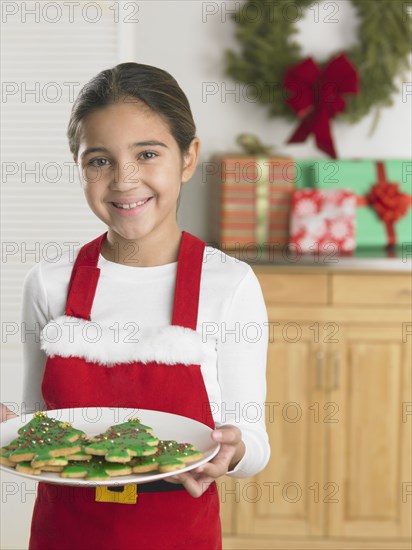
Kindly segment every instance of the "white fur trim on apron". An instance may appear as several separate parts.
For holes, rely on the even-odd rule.
[[[130,327],[119,328],[115,323],[110,326],[76,317],[63,315],[47,323],[41,331],[41,348],[48,357],[58,356],[65,357],[79,357],[91,362],[97,363],[107,366],[112,366],[117,363],[124,363],[139,362],[146,363],[155,361],[166,364],[201,364],[205,359],[207,352],[200,333],[186,327],[171,325],[155,329],[142,329],[134,323],[130,323]]]

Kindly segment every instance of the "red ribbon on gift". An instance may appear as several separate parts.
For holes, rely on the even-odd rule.
[[[308,58],[287,70],[284,77],[283,86],[295,94],[284,101],[298,114],[296,115],[303,120],[287,143],[304,142],[311,132],[315,136],[317,147],[333,158],[337,158],[331,133],[330,120],[338,113],[344,111],[346,103],[341,94],[355,94],[359,92],[359,83],[358,72],[345,55],[341,54],[330,61],[322,71],[312,58]]]
[[[372,207],[385,225],[387,236],[387,246],[390,247],[396,245],[396,236],[394,224],[406,214],[412,203],[412,197],[399,190],[399,184],[394,182],[389,182],[386,177],[384,162],[380,161],[376,163],[378,181],[364,197],[358,197],[357,204],[361,206],[368,205]]]

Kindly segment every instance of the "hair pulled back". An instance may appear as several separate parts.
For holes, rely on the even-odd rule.
[[[196,133],[196,129],[189,103],[187,98],[177,82],[168,72],[153,66],[131,62],[119,64],[110,69],[104,70],[99,73],[83,86],[73,105],[67,129],[67,136],[71,153],[77,159],[79,150],[82,125],[86,117],[95,111],[120,102],[126,102],[141,101],[165,120],[182,153],[186,152]]]

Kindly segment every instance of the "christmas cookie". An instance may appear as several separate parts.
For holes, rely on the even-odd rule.
[[[91,440],[84,440],[79,451],[75,453],[66,456],[65,458],[69,461],[86,461],[91,459],[93,455],[86,453],[85,449],[85,445]]]
[[[160,440],[152,433],[154,429],[141,423],[137,417],[121,424],[111,426],[104,432],[90,438],[82,431],[75,428],[69,423],[50,418],[44,413],[37,413],[30,422],[18,430],[18,436],[6,446],[0,449],[0,464],[14,468],[20,472],[37,475],[43,471],[59,473],[63,478],[79,478],[94,481],[107,480],[113,477],[154,471],[169,472],[183,468],[187,463],[199,460],[203,455],[189,443],[179,443],[173,440]]]
[[[64,478],[80,478],[92,480],[106,480],[111,477],[106,473],[104,466],[105,464],[105,460],[97,457],[91,457],[91,461],[74,461],[68,465],[60,472],[60,476]]]
[[[128,475],[132,473],[132,468],[129,463],[123,463],[109,462],[111,463],[106,463],[105,468],[106,473],[111,477],[121,476]]]
[[[44,435],[51,430],[55,433],[60,429],[64,430],[64,434],[65,440],[72,442],[87,436],[84,432],[73,427],[71,423],[57,420],[53,418],[48,417],[45,412],[37,412],[29,423],[23,426],[18,430],[18,434],[23,436],[24,435],[31,436]]]
[[[16,463],[14,464],[16,471],[17,471],[28,474],[36,475],[40,474],[42,470],[33,467],[30,462],[19,462],[21,463]]]
[[[91,438],[91,442],[84,446],[85,452],[92,455],[103,456],[109,462],[120,462],[125,463],[130,461],[133,456],[146,456],[154,454],[157,449],[158,438],[154,436],[144,429],[132,426],[128,423],[112,426],[103,433]]]
[[[158,470],[161,472],[167,472],[183,468],[186,464],[200,459],[203,455],[198,451],[190,443],[179,443],[173,440],[160,440],[158,444],[158,450],[154,455],[146,457],[136,457],[132,463],[132,469],[134,473],[140,473]]]
[[[110,463],[99,457],[90,455],[90,460],[84,461],[75,461],[62,469],[60,476],[66,478],[80,478],[93,481],[110,479],[110,477],[127,475],[132,473],[132,469],[128,464],[118,463]]]
[[[159,469],[159,464],[155,457],[156,453],[150,456],[138,457],[134,457],[128,464],[132,467],[132,472],[141,474],[142,473],[146,473],[160,470]]]
[[[41,472],[59,472],[63,471],[64,467],[65,466],[59,466],[47,465],[41,467]]]
[[[9,446],[6,446],[0,449],[0,464],[11,467],[15,467],[16,464],[12,462],[8,458],[13,449]]]
[[[30,422],[18,430],[19,436],[9,444],[7,452],[5,454],[5,458],[13,463],[17,463],[30,461],[32,465],[36,470],[46,465],[62,465],[62,457],[79,452],[81,447],[77,440],[85,437],[85,433],[72,427],[71,423],[58,421],[52,418],[48,418],[45,413],[36,413]]]
[[[148,432],[151,433],[153,432],[153,428],[149,426],[145,425],[141,423],[139,418],[135,417],[136,418],[130,418],[127,422],[113,426],[110,427],[112,428],[123,429],[134,429],[143,430]]]
[[[47,466],[51,467],[52,466],[57,467],[64,466],[68,464],[68,460],[66,456],[52,457],[46,460],[45,460],[43,455],[40,455],[33,458],[31,462],[32,467],[44,469]]]

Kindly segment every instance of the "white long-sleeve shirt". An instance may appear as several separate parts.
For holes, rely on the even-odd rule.
[[[202,340],[207,349],[201,368],[216,428],[228,423],[240,428],[246,449],[244,457],[228,475],[239,478],[253,476],[264,468],[269,460],[270,450],[265,424],[266,368],[268,337],[268,323],[267,312],[260,285],[250,265],[234,258],[211,246],[205,246],[200,291],[197,331],[202,334]],[[121,328],[131,321],[140,327],[160,328],[171,324],[177,262],[153,267],[128,266],[111,262],[99,255],[98,266],[101,271],[93,304],[91,317],[94,322],[109,325],[117,322]],[[78,252],[78,248],[62,254],[56,262],[43,260],[30,269],[24,280],[21,318],[25,328],[40,331],[50,321],[64,314],[70,277],[74,259]],[[39,337],[29,335],[23,343],[24,375],[23,403],[27,412],[46,409],[40,390],[47,356],[40,346]]]

